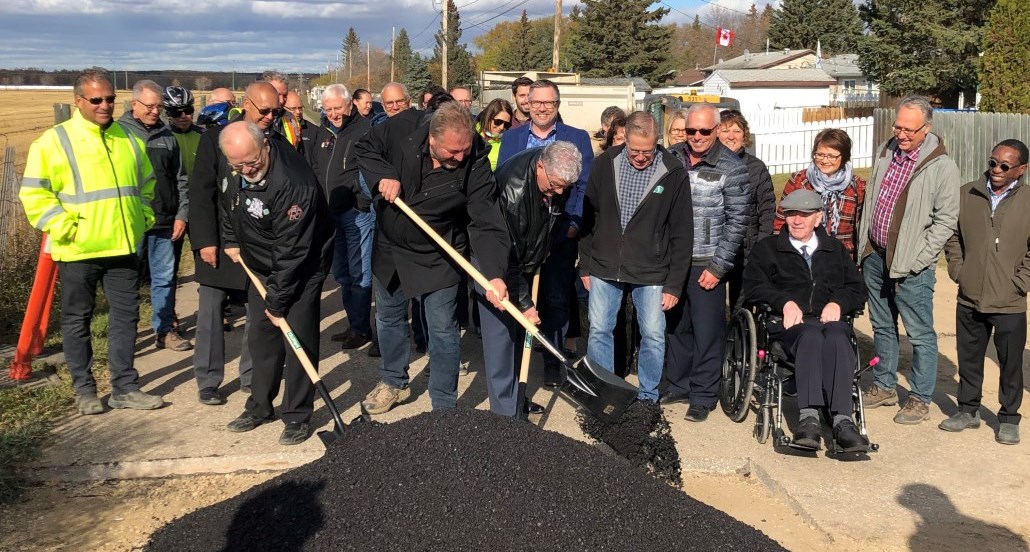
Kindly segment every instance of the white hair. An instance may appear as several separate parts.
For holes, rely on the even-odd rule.
[[[349,102],[353,99],[347,87],[342,84],[329,84],[324,90],[321,95],[321,100],[324,104],[328,98],[340,98],[345,102]]]
[[[566,141],[556,141],[544,147],[540,160],[548,174],[556,176],[566,183],[573,183],[577,181],[582,169],[582,154],[573,143]]]

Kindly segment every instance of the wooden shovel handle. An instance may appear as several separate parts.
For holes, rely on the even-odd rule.
[[[525,385],[528,381],[528,374],[531,357],[532,345],[531,336],[527,335],[524,344],[524,349],[521,360],[519,379],[519,383]],[[533,278],[531,290],[531,297],[535,306],[537,302],[540,276],[538,269]]]

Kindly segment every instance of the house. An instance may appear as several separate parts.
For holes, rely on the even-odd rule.
[[[746,50],[743,55],[703,68],[706,77],[718,70],[736,70],[795,69],[808,69],[816,67],[817,57],[815,52],[809,49],[797,50],[785,49],[763,53],[752,53]]]
[[[746,112],[775,109],[805,107],[820,107],[830,104],[830,89],[838,82],[821,69],[812,68],[780,69],[716,69],[704,80],[703,93],[731,97],[739,101],[742,111]]]
[[[876,101],[879,97],[879,90],[877,85],[865,77],[857,64],[859,54],[840,54],[821,61],[821,68],[828,74],[836,80],[836,84],[831,87],[831,98],[834,102],[855,101]]]

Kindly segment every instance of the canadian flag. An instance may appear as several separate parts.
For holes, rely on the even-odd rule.
[[[717,28],[716,39],[717,45],[720,46],[727,47],[731,46],[734,37],[734,33],[731,29],[726,29],[719,27],[721,28]]]

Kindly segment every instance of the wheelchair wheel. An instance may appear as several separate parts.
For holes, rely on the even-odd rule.
[[[767,407],[760,406],[757,411],[756,416],[757,417],[754,429],[754,436],[759,444],[764,444],[771,435],[773,422],[772,419],[772,409]]]
[[[736,309],[729,324],[719,393],[721,406],[725,414],[735,422],[742,422],[747,416],[758,365],[757,352],[757,337],[754,319],[750,311],[746,309]]]

